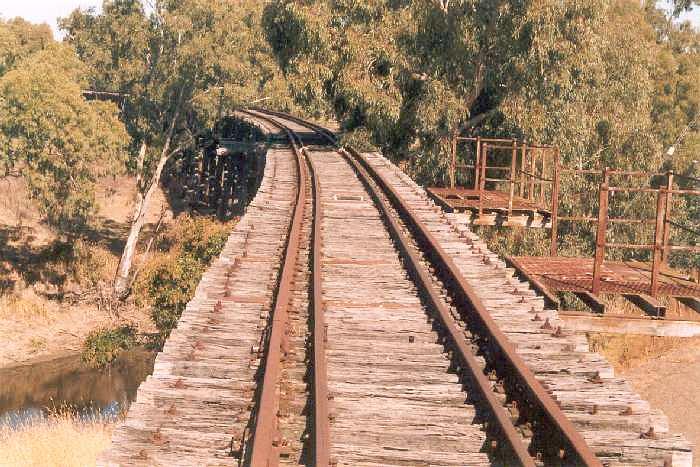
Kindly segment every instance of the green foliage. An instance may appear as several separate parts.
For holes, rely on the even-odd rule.
[[[234,9],[225,2],[212,2],[207,0],[153,1],[152,13],[148,16],[139,0],[106,0],[100,13],[90,10],[76,10],[60,24],[67,34],[67,41],[75,47],[80,58],[89,68],[89,85],[95,89],[128,94],[122,117],[133,140],[130,168],[136,167],[136,155],[142,142],[155,149],[147,153],[146,167],[153,167],[160,154],[159,148],[166,143],[166,130],[179,110],[173,147],[191,148],[197,136],[213,126],[218,118],[231,112],[234,108],[264,99],[265,104],[281,108],[292,108],[285,82],[271,54],[260,27],[262,3],[255,0],[238,1]]]
[[[132,348],[139,344],[139,340],[136,328],[131,325],[124,325],[116,328],[96,330],[90,333],[87,337],[84,344],[82,354],[82,360],[94,367],[104,367],[110,364],[118,357],[121,352]]]
[[[674,23],[650,1],[645,5],[629,0],[604,0],[496,2],[419,0],[373,0],[296,2],[291,0],[275,0],[266,7],[263,23],[272,49],[287,77],[295,99],[309,114],[333,113],[344,130],[356,134],[397,161],[407,161],[405,168],[419,183],[440,185],[447,182],[450,137],[456,133],[514,137],[560,147],[564,166],[589,169],[607,166],[621,169],[655,171],[670,169],[688,174],[697,173],[697,129],[688,134],[673,158],[664,158],[665,149],[675,142],[700,109],[700,34],[688,26]],[[561,214],[589,214],[597,210],[596,179],[568,177],[563,182]],[[532,253],[544,250],[544,237],[529,233],[502,231],[487,234],[499,248]],[[563,253],[589,252],[594,236],[590,227],[567,223],[560,226]],[[612,216],[650,217],[655,203],[645,196],[615,195]],[[690,200],[678,201],[678,214],[697,226],[700,222]],[[622,242],[638,235],[636,228],[616,225],[615,239]],[[681,9],[693,2],[676,2]]]
[[[70,47],[53,43],[20,61],[0,79],[0,156],[7,169],[16,168],[27,180],[30,191],[50,225],[65,233],[77,232],[88,223],[94,208],[94,184],[98,178],[118,170],[124,153],[124,143],[127,137],[113,104],[87,101],[82,97],[81,88],[85,81],[83,67]]]
[[[7,21],[0,19],[0,76],[15,66],[16,62],[42,49],[46,46],[54,42],[52,32],[49,26],[45,24],[41,25],[34,25],[20,18],[17,18]]]
[[[180,217],[175,226],[162,238],[159,248],[165,251],[147,266],[134,288],[137,299],[143,300],[151,306],[151,316],[163,338],[167,337],[176,324],[187,303],[191,300],[202,275],[213,258],[220,253],[227,239],[230,226],[206,218]]]

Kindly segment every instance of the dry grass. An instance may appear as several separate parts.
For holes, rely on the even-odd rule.
[[[0,466],[6,467],[15,466],[34,466],[51,467],[86,466],[95,465],[97,457],[110,443],[112,424],[100,420],[86,421],[80,421],[69,415],[55,415],[44,421],[14,430],[7,428],[0,429]]]
[[[45,299],[36,295],[32,289],[25,289],[17,293],[9,293],[4,295],[0,295],[0,319],[9,319],[24,320],[33,322],[38,318],[45,320],[49,311],[53,311],[57,307],[49,302]]]
[[[617,371],[624,371],[640,365],[652,359],[657,358],[677,349],[700,343],[700,338],[659,337],[655,336],[631,335],[596,333],[588,333],[589,346],[592,351],[601,352]]]

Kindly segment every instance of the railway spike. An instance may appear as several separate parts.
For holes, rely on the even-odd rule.
[[[549,320],[549,318],[546,318],[544,323],[540,328],[544,330],[551,330],[553,329],[551,324]]]

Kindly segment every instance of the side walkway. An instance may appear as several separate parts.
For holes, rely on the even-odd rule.
[[[97,465],[150,466],[225,466],[237,465],[243,441],[250,435],[249,418],[254,399],[255,377],[260,362],[257,352],[270,310],[296,190],[297,177],[293,153],[285,148],[268,150],[264,176],[259,191],[229,238],[220,256],[205,273],[192,299],[155,362],[154,373],[139,388],[136,401],[132,405],[124,422],[117,427],[113,436],[111,448],[101,456]]]

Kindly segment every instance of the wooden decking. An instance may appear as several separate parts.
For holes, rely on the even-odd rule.
[[[99,459],[99,465],[254,465],[316,465],[318,426],[327,425],[329,461],[319,466],[354,466],[509,465],[502,449],[506,425],[515,433],[509,445],[522,447],[526,465],[570,465],[585,456],[587,466],[692,466],[692,446],[680,435],[670,431],[666,417],[638,396],[601,355],[590,351],[585,337],[568,327],[560,314],[509,268],[455,213],[445,213],[410,178],[379,154],[347,154],[315,138],[301,153],[319,190],[299,189],[310,184],[302,169],[297,173],[290,148],[275,148],[269,153],[260,190],[214,264],[209,268],[156,362],[154,373],[141,387],[125,421],[116,428],[111,448]],[[270,362],[279,363],[280,373],[274,384],[266,384]],[[261,418],[273,420],[268,438],[257,436]],[[433,254],[449,260],[449,274],[436,266]],[[323,373],[328,392],[317,391],[316,378]],[[288,317],[272,312],[288,301]],[[327,416],[317,417],[320,400],[327,404]],[[300,248],[285,256],[294,237]],[[455,359],[457,347],[472,358]],[[303,201],[304,215],[291,217]],[[273,348],[271,335],[283,336]],[[289,131],[305,128],[297,121]]]
[[[126,421],[117,428],[112,438],[112,447],[99,459],[98,466],[172,466],[179,465],[234,466],[242,456],[242,448],[250,433],[249,424],[256,386],[255,377],[260,361],[260,343],[273,298],[277,272],[295,190],[295,173],[291,151],[274,149],[269,152],[262,185],[243,218],[230,236],[221,255],[203,276],[193,299],[187,306],[177,326],[156,358],[154,372],[139,388],[136,401],[132,404]]]
[[[510,205],[510,194],[504,191],[488,190],[481,191],[473,189],[461,188],[441,188],[431,187],[426,190],[433,200],[447,211],[466,214],[464,221],[469,224],[480,225],[498,225],[547,228],[551,227],[551,214],[550,210],[517,195],[513,196],[512,208]]]

